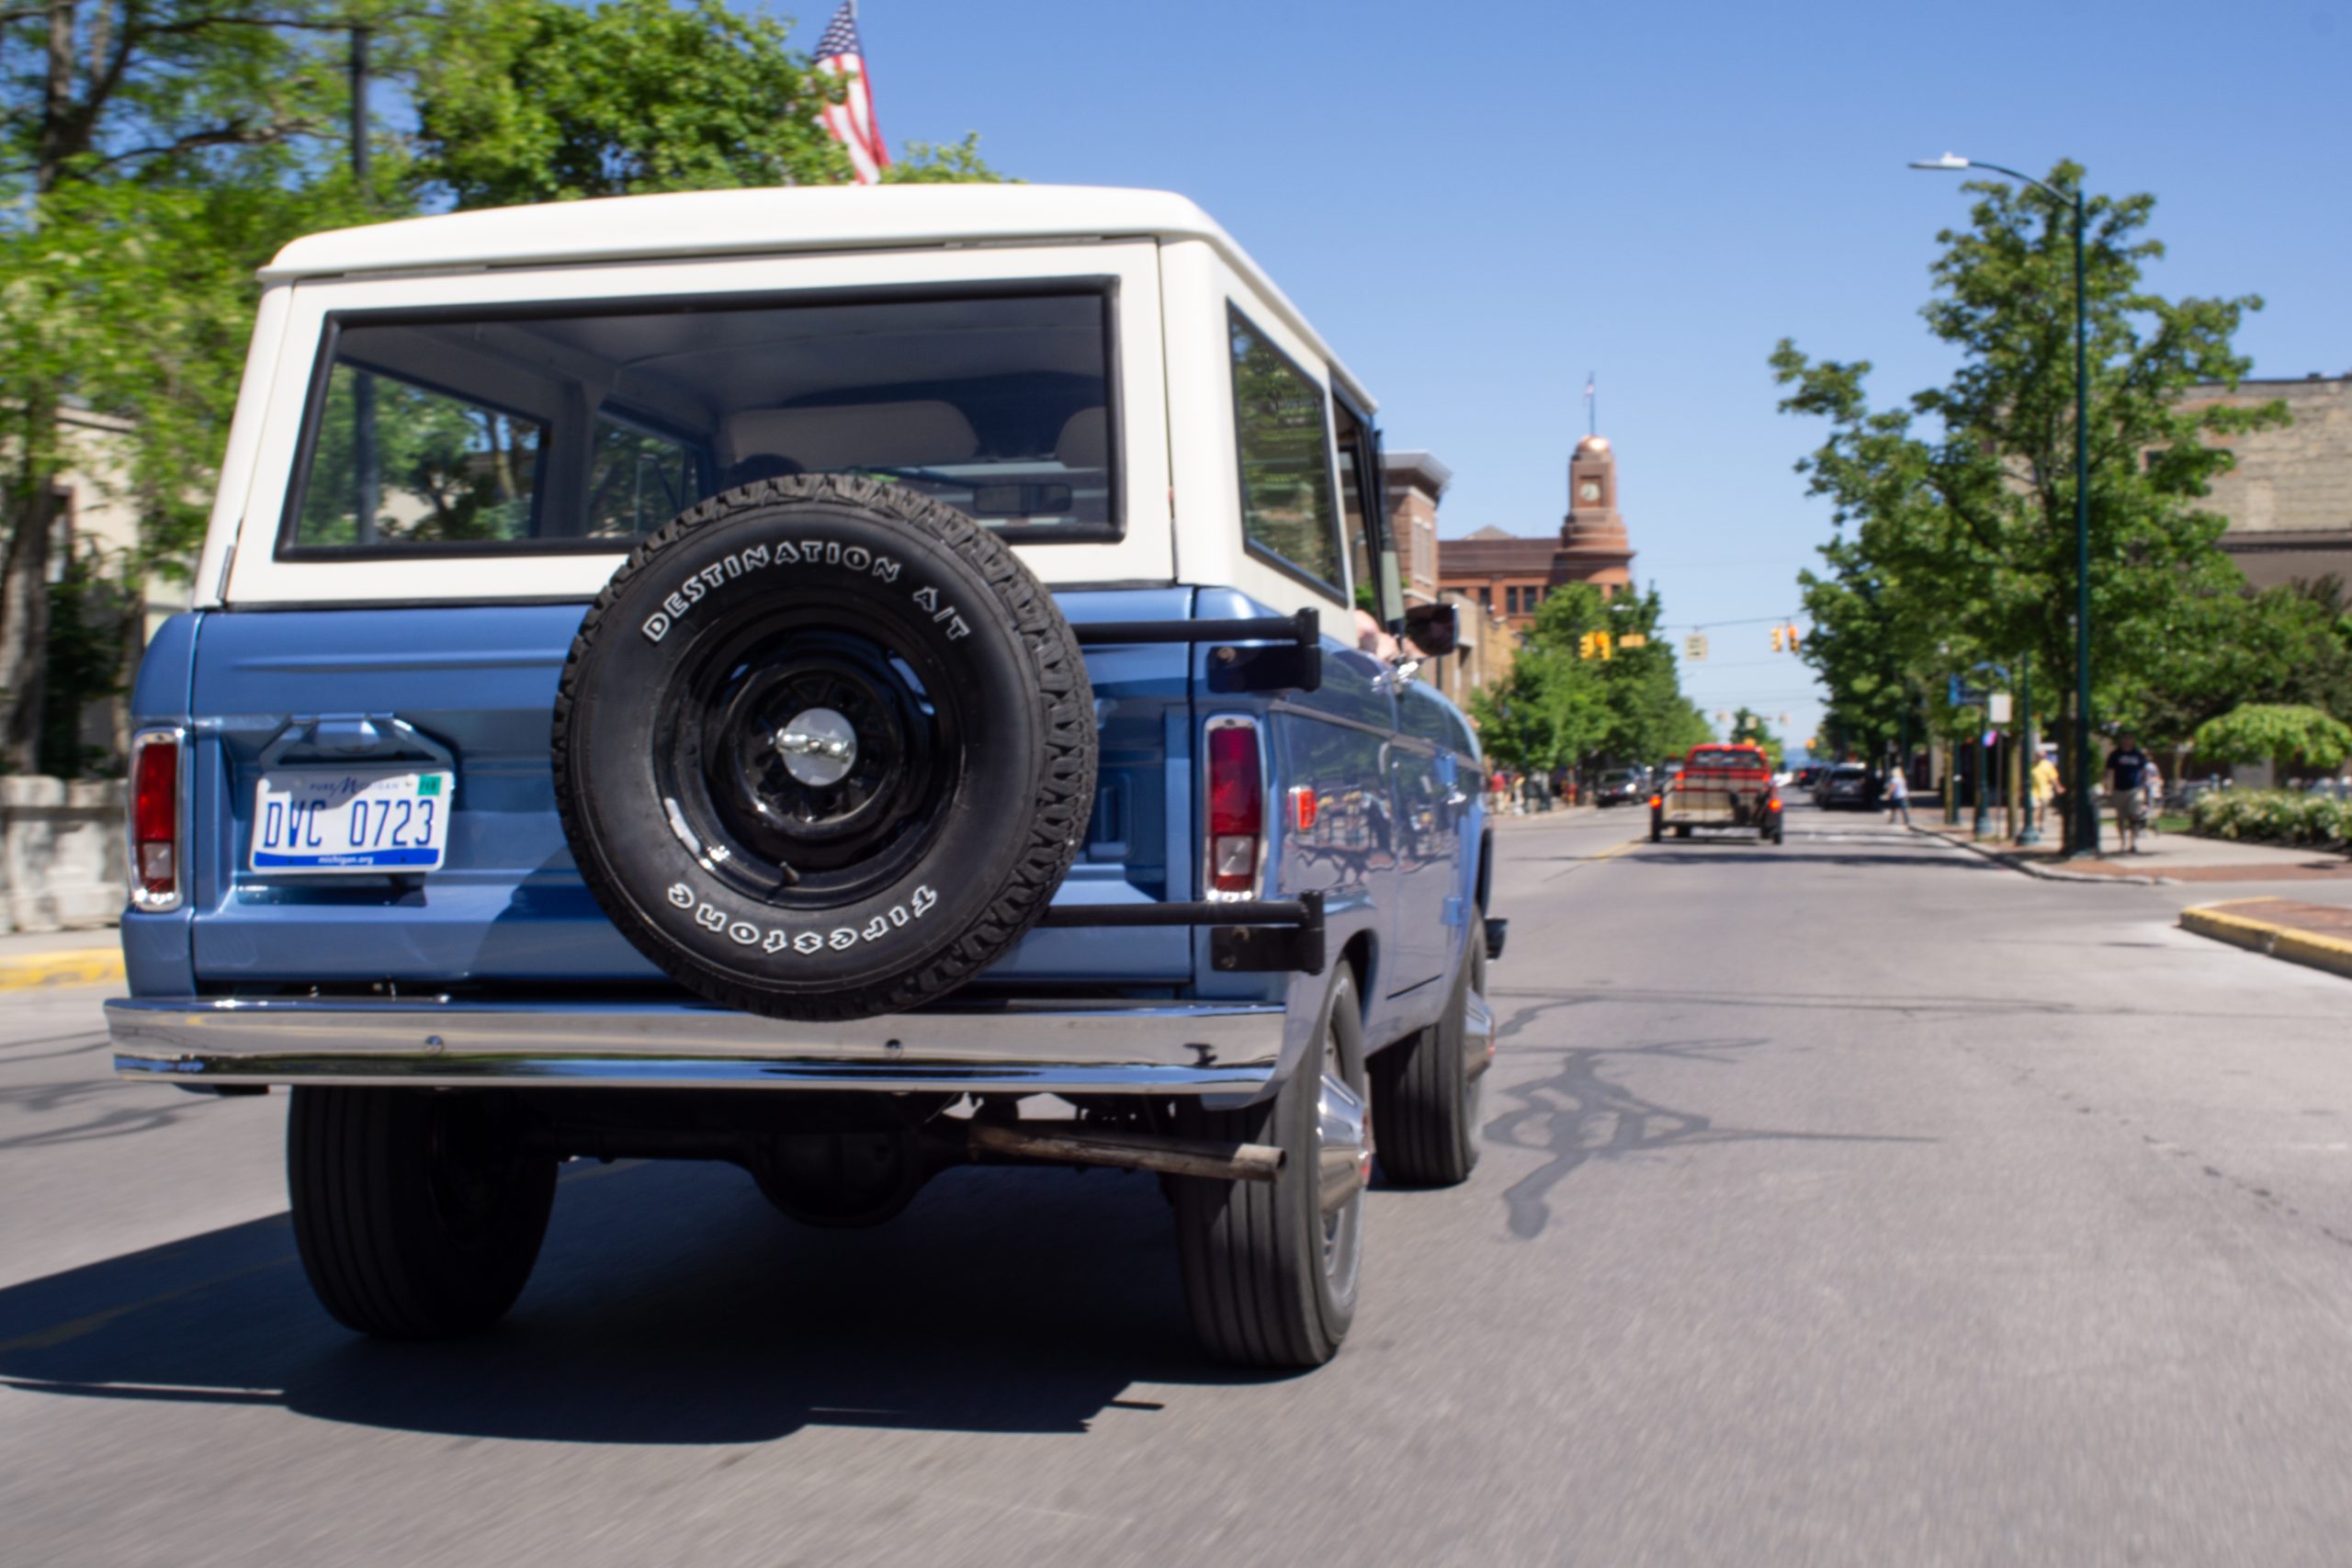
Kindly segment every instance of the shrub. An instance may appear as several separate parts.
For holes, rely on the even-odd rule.
[[[2201,795],[2190,807],[2191,829],[2194,833],[2223,839],[2297,844],[2335,845],[2352,836],[2352,804],[2328,796],[2282,790],[2231,790]]]

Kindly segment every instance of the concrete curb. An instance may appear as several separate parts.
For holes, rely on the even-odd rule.
[[[2178,925],[2193,933],[2352,979],[2352,942],[2233,913],[2223,905],[2185,908],[2179,917]]]
[[[2149,886],[2176,885],[2174,880],[2158,874],[2109,874],[2078,873],[2042,865],[1911,823],[1908,830],[1966,850],[2006,867],[2039,879],[2080,884],[2099,884]]]
[[[13,959],[0,959],[0,992],[40,987],[118,984],[125,979],[124,963],[119,948],[66,950]]]

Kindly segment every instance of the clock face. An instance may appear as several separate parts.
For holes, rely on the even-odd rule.
[[[1596,502],[1600,500],[1601,491],[1600,484],[1594,480],[1588,479],[1579,484],[1578,494],[1580,501],[1589,503]]]

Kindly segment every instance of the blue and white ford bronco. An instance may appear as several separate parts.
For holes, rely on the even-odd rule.
[[[138,678],[127,998],[107,1009],[119,1074],[220,1093],[291,1085],[288,1173],[300,1258],[326,1310],[356,1331],[412,1338],[464,1333],[504,1314],[533,1269],[563,1159],[680,1157],[735,1161],[785,1213],[819,1225],[879,1223],[949,1164],[1043,1161],[1159,1171],[1174,1204],[1191,1314],[1210,1354],[1247,1364],[1317,1365],[1340,1347],[1356,1307],[1373,1150],[1394,1183],[1456,1183],[1475,1163],[1478,1081],[1492,1054],[1481,762],[1464,718],[1415,672],[1452,645],[1450,617],[1404,606],[1384,516],[1374,404],[1272,283],[1192,203],[1157,192],[1008,186],[754,191],[662,196],[427,218],[299,240],[269,267],[191,610],[162,629]]]

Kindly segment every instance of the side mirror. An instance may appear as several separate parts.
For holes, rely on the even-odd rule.
[[[1422,654],[1432,659],[1455,651],[1460,642],[1456,607],[1449,604],[1408,605],[1404,616],[1405,635]]]

